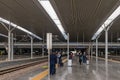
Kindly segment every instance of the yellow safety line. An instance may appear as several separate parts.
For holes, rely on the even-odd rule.
[[[119,61],[108,59],[108,61],[118,63],[120,63],[120,61]],[[100,59],[106,60],[105,59],[105,58],[97,57]]]
[[[46,76],[48,75],[48,69],[42,72],[38,75],[31,79],[34,80],[41,80]]]
[[[44,71],[39,74],[31,79],[32,80],[41,80],[48,75],[48,69]],[[64,63],[68,60],[66,59],[64,59],[63,62]]]

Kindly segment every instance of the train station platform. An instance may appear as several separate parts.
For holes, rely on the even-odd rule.
[[[97,63],[95,59],[96,58],[92,59],[92,62],[91,60],[89,65],[84,64],[80,65],[79,64],[78,59],[73,59],[73,65],[72,67],[68,67],[66,62],[64,65],[64,67],[58,68],[55,75],[52,75],[50,80],[119,80],[120,78],[119,73],[120,75],[120,67],[117,66],[120,66],[120,63],[117,61],[109,60],[108,63],[107,62],[106,64],[104,59],[98,59],[98,61]]]

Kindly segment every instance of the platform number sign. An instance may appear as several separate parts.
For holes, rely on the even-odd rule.
[[[52,49],[52,33],[47,33],[47,49]]]

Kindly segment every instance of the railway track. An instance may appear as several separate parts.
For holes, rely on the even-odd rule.
[[[47,62],[49,60],[47,58],[43,58],[43,59],[36,61],[30,62],[25,64],[13,66],[11,67],[0,70],[0,75],[2,75],[13,72],[19,70],[33,66],[37,65],[41,63]]]

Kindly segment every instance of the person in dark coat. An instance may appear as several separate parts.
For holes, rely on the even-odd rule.
[[[73,57],[73,53],[71,51],[69,54],[69,58],[71,61]]]
[[[87,61],[86,53],[84,51],[83,56],[83,63],[86,63]]]
[[[83,58],[83,56],[81,52],[79,54],[79,61],[80,65],[81,65]]]
[[[61,67],[63,66],[62,60],[62,56],[61,52],[58,52],[57,56],[58,58],[58,66]]]
[[[53,54],[50,54],[50,75],[54,75],[56,73],[56,69],[57,57],[55,53],[51,53]]]

